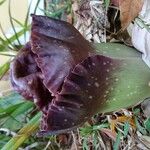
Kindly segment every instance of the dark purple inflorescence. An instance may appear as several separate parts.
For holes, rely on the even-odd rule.
[[[11,81],[13,88],[28,100],[33,101],[42,112],[43,114],[41,122],[41,134],[59,134],[75,128],[87,121],[92,116],[97,113],[103,103],[108,96],[107,90],[110,84],[109,82],[105,82],[107,78],[111,76],[111,65],[116,66],[117,62],[111,58],[96,54],[90,45],[73,26],[66,22],[57,20],[42,16],[32,15],[32,25],[30,41],[22,48],[17,56],[11,64]]]

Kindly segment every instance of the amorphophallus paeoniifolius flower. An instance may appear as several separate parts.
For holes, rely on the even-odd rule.
[[[68,23],[42,16],[31,15],[33,17],[30,41],[22,48],[17,56],[11,64],[11,81],[14,89],[27,99],[33,101],[43,113],[41,124],[41,135],[47,134],[56,134],[65,132],[73,129],[81,125],[98,112],[110,112],[124,107],[128,107],[150,96],[150,70],[142,61],[141,54],[130,48],[128,48],[119,44],[107,44],[93,45],[86,41],[74,27]]]

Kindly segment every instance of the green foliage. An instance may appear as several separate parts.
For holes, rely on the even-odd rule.
[[[94,132],[89,135],[90,136],[83,137],[82,144],[82,148],[83,150],[87,150],[91,149],[91,148],[95,150],[99,150],[101,141],[100,142],[101,138],[101,137],[98,131],[98,130]],[[89,137],[91,139],[92,145],[89,141]]]
[[[89,150],[88,143],[88,138],[84,138],[82,143],[83,145],[83,150]]]
[[[26,117],[25,117],[30,111],[33,107],[33,104],[31,103],[27,103],[25,102],[21,104],[17,107],[16,108],[13,112],[9,113],[5,112],[7,114],[1,118],[0,116],[0,119],[3,120],[3,124],[2,127],[5,127],[11,129],[13,131],[15,131],[21,128],[25,125],[26,121]]]
[[[104,128],[108,128],[110,126],[106,123],[103,124],[90,126],[87,126],[83,128],[80,128],[80,134],[85,137],[85,136],[89,136],[88,135],[98,131],[99,130]]]
[[[149,88],[150,74],[150,70],[148,66],[142,61],[141,57],[141,53],[140,53],[134,49],[121,44],[109,43],[105,43],[107,44],[99,44],[95,45],[95,47],[97,51],[97,53],[111,58],[115,60],[117,60],[122,64],[119,69],[115,71],[112,75],[113,76],[118,79],[118,82],[114,82],[110,87],[111,90],[112,87],[113,89],[112,91],[110,90],[109,98],[109,99],[105,101],[103,105],[100,109],[100,112],[104,113],[105,112],[109,112],[118,110],[122,108],[127,108],[137,104],[138,103],[149,97],[150,97],[150,91],[149,93],[150,87]]]
[[[28,24],[29,15],[30,9],[32,2],[32,0],[28,8],[24,23],[20,23],[20,21],[15,18],[13,18],[11,11],[11,5],[12,7],[11,0],[9,0],[9,4],[8,9],[9,17],[12,29],[13,29],[14,33],[11,37],[8,38],[4,31],[2,26],[1,25],[0,23],[0,29],[3,35],[3,37],[0,37],[0,52],[7,52],[11,50],[19,50],[22,45],[21,46],[20,37],[24,35],[24,39],[26,40],[26,34],[28,30],[29,32],[29,30],[31,26],[31,25]],[[20,31],[16,31],[14,24],[14,22],[20,25],[21,28]],[[36,13],[40,0],[38,0],[34,10],[34,13]],[[18,45],[14,44],[15,41],[19,42],[18,43]],[[5,2],[5,0],[1,2],[0,3],[0,4]],[[19,49],[18,48],[19,46]]]
[[[133,108],[134,118],[135,124],[138,131],[142,133],[144,135],[148,134],[147,133],[146,129],[147,129],[145,124],[144,123],[145,122],[141,122],[141,119],[139,117],[141,116],[140,111],[140,109],[136,108],[134,110]],[[143,120],[144,120],[144,119],[143,118]],[[144,126],[145,125],[145,128]]]
[[[21,45],[20,40],[19,42],[19,38],[14,25],[11,12],[11,0],[9,0],[9,12],[8,10],[9,14],[9,18],[12,28],[14,32],[14,34],[16,38],[16,40],[17,40],[19,45]]]
[[[123,134],[124,132],[124,137],[126,138],[128,134],[130,126],[129,122],[126,122],[124,125],[124,129]]]
[[[30,25],[28,25],[26,29],[26,27],[15,33],[17,34],[13,35],[12,36],[8,38],[4,33],[4,31],[3,34],[5,38],[5,40],[1,38],[2,40],[1,41],[0,48],[0,52],[6,52],[11,50],[15,50],[18,48],[16,46],[11,43],[14,43],[16,40],[16,35],[19,37],[20,37],[25,34],[25,30],[26,32],[30,29]],[[1,29],[3,31],[2,26]]]
[[[146,129],[149,133],[150,135],[150,118],[146,119],[146,121],[144,123]]]
[[[122,136],[121,132],[118,132],[116,140],[113,146],[113,150],[119,150],[120,140],[121,142],[121,136]]]
[[[27,117],[29,121],[30,118],[27,116],[29,112],[30,113],[33,108],[33,103],[29,102],[25,102],[22,97],[18,94],[14,93],[12,93],[4,97],[1,97],[0,100],[0,129],[2,128],[9,129],[9,130],[14,132],[21,128],[27,123],[28,123],[27,119]],[[10,138],[10,136],[7,136],[3,134],[0,134],[0,138],[4,138],[3,144],[7,144],[6,143],[7,140],[7,143]]]
[[[140,124],[137,117],[136,116],[134,117],[136,126],[139,132],[140,132],[144,135],[148,134],[147,133],[146,129]]]
[[[39,125],[39,120],[41,116],[41,114],[39,113],[33,117],[21,130],[17,133],[17,135],[12,138],[1,150],[9,150],[7,149],[12,150],[17,150],[20,145],[26,140],[30,137],[31,133],[32,134],[38,129]]]
[[[106,10],[107,10],[110,4],[110,0],[104,0],[104,4],[106,8]]]
[[[0,121],[1,119],[0,125],[1,127],[10,129],[11,130],[16,131],[16,130],[21,128],[26,123],[25,120],[25,116],[31,109],[32,107],[33,109],[33,104],[30,102],[24,102],[21,96],[15,93],[13,93],[5,97],[0,99]]]
[[[0,81],[1,79],[9,69],[10,63],[10,61],[9,61],[4,64],[5,65],[0,66]]]
[[[1,5],[7,0],[1,0],[0,2],[0,6]]]
[[[54,18],[61,19],[65,13],[68,14],[72,13],[71,12],[71,9],[72,5],[70,4],[72,4],[70,0],[64,0],[63,2],[60,0],[54,0],[52,4],[51,2],[49,3],[48,4],[48,5],[46,9],[47,10],[41,10],[45,12],[46,16]]]
[[[0,149],[2,149],[3,145],[5,145],[11,138],[11,136],[7,136],[3,134],[0,134]]]

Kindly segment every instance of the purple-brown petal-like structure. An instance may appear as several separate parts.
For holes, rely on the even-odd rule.
[[[30,43],[27,43],[20,51],[18,55],[11,64],[10,77],[11,75],[11,82],[14,89],[18,92],[24,97],[28,100],[33,100],[36,105],[40,108],[41,108],[47,104],[51,99],[51,95],[47,89],[45,87],[41,79],[41,74],[40,70],[35,61],[36,56],[31,50],[31,48]]]
[[[77,127],[87,121],[92,116],[97,113],[103,104],[103,102],[107,100],[109,96],[109,86],[115,82],[114,68],[118,71],[121,63],[120,60],[96,54],[92,47],[73,26],[68,23],[54,19],[48,18],[48,17],[32,15],[33,19],[32,24],[30,42],[25,45],[11,64],[11,82],[14,89],[27,99],[33,100],[33,101],[43,113],[41,124],[41,135],[63,133]]]
[[[77,127],[82,124],[99,111],[104,102],[108,99],[109,95],[109,86],[114,82],[116,78],[114,77],[113,72],[114,72],[111,66],[113,65],[116,69],[119,69],[120,64],[120,60],[112,59],[111,58],[99,55],[96,55],[94,56],[89,57],[82,62],[75,66],[75,67],[71,72],[67,78],[66,77],[61,90],[58,94],[57,94],[50,104],[46,109],[47,109],[43,114],[43,122],[41,128],[42,132],[40,133],[41,135],[46,134],[57,134],[65,132],[74,128]],[[111,80],[106,80],[111,77]]]
[[[43,80],[44,85],[45,85],[50,92],[54,95],[59,91],[64,80],[64,79],[74,67],[77,64],[86,58],[93,53],[92,47],[90,45],[73,26],[66,22],[57,20],[55,19],[50,19],[47,17],[32,15],[33,21],[32,20],[31,39],[32,50],[37,56],[37,57],[36,61],[38,66],[41,70],[44,77]]]

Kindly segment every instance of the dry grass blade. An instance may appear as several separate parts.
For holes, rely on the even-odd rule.
[[[5,38],[7,40],[4,40],[8,42],[7,43],[13,47],[14,47],[14,46],[11,41],[6,35],[0,22],[0,28],[1,32]]]
[[[11,0],[9,0],[9,17],[12,28],[16,37],[16,39],[19,45],[21,45],[21,44],[18,37],[15,27],[13,21],[11,11]]]

